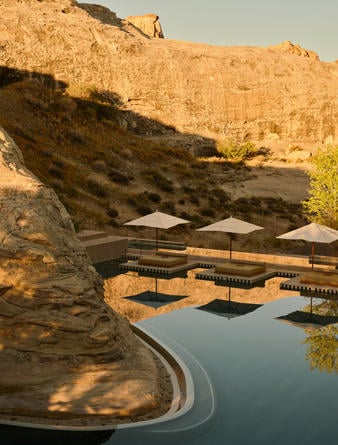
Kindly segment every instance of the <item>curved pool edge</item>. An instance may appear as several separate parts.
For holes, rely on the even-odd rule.
[[[195,387],[193,377],[182,355],[188,357],[192,355],[176,343],[173,346],[179,350],[179,354],[166,343],[171,341],[167,336],[163,342],[163,335],[158,331],[150,330],[143,326],[132,325],[133,332],[158,356],[170,375],[171,381],[173,386],[174,394],[170,409],[160,417],[142,421],[129,423],[107,423],[100,425],[64,425],[61,420],[54,423],[42,423],[31,421],[4,419],[0,419],[0,425],[15,427],[56,431],[102,431],[127,430],[144,428],[157,429],[187,414],[193,408],[195,401]],[[200,420],[198,423],[202,423],[208,419],[212,414],[214,410],[215,400],[214,391],[205,371],[196,360],[195,366],[200,366],[201,372],[205,374],[207,385],[210,389],[210,412],[206,418]],[[196,422],[193,426],[188,426],[187,428],[196,426]]]

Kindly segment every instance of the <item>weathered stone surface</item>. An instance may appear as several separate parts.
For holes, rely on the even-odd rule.
[[[288,53],[297,55],[299,56],[312,58],[318,60],[319,60],[319,57],[317,53],[313,51],[302,48],[301,46],[297,44],[293,44],[292,42],[287,40],[279,44],[269,46],[269,48],[274,49],[280,50]]]
[[[146,413],[157,407],[158,373],[153,357],[133,334],[127,321],[115,313],[104,301],[102,280],[96,272],[75,233],[70,217],[52,189],[43,185],[24,165],[21,152],[7,133],[0,128],[0,346],[0,415],[7,413],[29,416],[50,416],[61,417],[67,414],[107,414],[125,417],[141,412]],[[129,379],[137,381],[133,389]]]
[[[147,14],[140,16],[130,16],[126,17],[126,20],[131,23],[138,28],[145,34],[150,37],[160,38],[164,38],[162,28],[160,23],[159,18],[156,14]]]
[[[315,147],[320,143],[338,138],[337,100],[338,68],[337,63],[325,63],[310,57],[297,57],[287,52],[269,48],[251,47],[219,47],[162,39],[149,39],[127,21],[118,21],[114,24],[109,24],[95,13],[73,5],[71,14],[62,13],[65,6],[47,2],[12,2],[3,2],[0,20],[0,65],[30,72],[43,72],[67,83],[69,94],[82,94],[94,85],[97,90],[119,99],[121,106],[136,113],[133,121],[126,122],[132,128],[138,128],[138,116],[143,116],[172,127],[185,135],[202,136],[213,139],[229,137],[269,144],[273,141],[292,143],[313,143]]]

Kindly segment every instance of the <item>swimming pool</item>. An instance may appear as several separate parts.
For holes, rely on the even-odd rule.
[[[127,429],[117,429],[114,435],[105,443],[111,445],[126,445],[138,443],[157,444],[174,443],[179,445],[224,444],[238,445],[247,444],[333,444],[337,439],[338,429],[337,414],[338,398],[337,349],[327,348],[326,342],[330,342],[337,347],[337,331],[333,331],[333,326],[319,329],[313,340],[318,342],[319,349],[309,341],[311,334],[297,326],[275,318],[301,309],[307,304],[303,297],[291,297],[268,303],[251,313],[235,318],[228,318],[190,308],[183,309],[143,321],[137,324],[170,345],[178,354],[182,353],[194,377],[194,372],[205,374],[194,381],[197,398],[189,413],[176,420],[160,425]],[[327,361],[326,369],[312,368],[317,358],[321,364],[326,357]],[[197,420],[195,426],[191,416],[194,411]],[[312,360],[308,357],[313,351]]]
[[[106,431],[82,435],[67,433],[59,437],[51,431],[46,441],[46,432],[38,433],[28,440],[28,434],[16,439],[14,433],[8,432],[9,441],[3,441],[2,426],[0,430],[4,445],[28,445],[45,444],[126,445],[144,444],[151,445],[174,444],[181,445],[224,444],[239,445],[254,444],[267,445],[292,444],[311,445],[336,443],[338,435],[337,408],[338,404],[338,359],[337,354],[338,324],[306,332],[304,326],[287,323],[276,318],[304,308],[309,303],[302,297],[290,297],[273,301],[245,315],[232,318],[199,310],[193,307],[182,309],[139,322],[137,326],[152,335],[174,352],[187,368],[189,393],[188,401],[183,414],[178,412],[170,419],[152,424],[136,424],[118,427],[113,434]]]

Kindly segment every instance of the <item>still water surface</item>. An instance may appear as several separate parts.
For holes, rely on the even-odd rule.
[[[218,445],[222,444],[239,445],[255,444],[266,445],[312,445],[337,443],[338,423],[337,324],[310,332],[302,328],[275,318],[303,308],[307,302],[301,297],[291,297],[271,302],[244,316],[229,318],[191,308],[182,309],[140,322],[139,326],[151,333],[169,346],[187,365],[191,372],[195,389],[195,399],[191,409],[185,415],[162,424],[122,429],[118,428],[113,434],[101,433],[86,439],[55,440],[9,441],[3,444],[73,444],[81,443],[85,445],[133,445],[137,444],[158,445],[164,444],[187,445]]]
[[[181,434],[175,431],[170,434],[170,426],[165,433],[158,432],[148,436],[147,428],[131,431],[118,429],[107,444],[112,445],[123,444],[142,443],[142,435],[146,433],[147,444],[174,443],[179,445],[226,444],[236,445],[249,444],[298,444],[307,445],[336,443],[338,435],[338,395],[337,352],[337,332],[329,328],[321,328],[315,337],[299,327],[275,318],[303,308],[306,303],[303,297],[292,297],[272,302],[247,315],[229,319],[192,308],[187,308],[143,321],[140,326],[166,335],[190,352],[204,368],[212,383],[215,397],[216,409],[202,428],[197,428]],[[321,372],[318,367],[310,368],[323,362],[326,355],[327,363]],[[305,339],[312,337],[312,341],[306,344]],[[312,360],[306,356],[312,352]],[[193,410],[203,409],[196,405]]]

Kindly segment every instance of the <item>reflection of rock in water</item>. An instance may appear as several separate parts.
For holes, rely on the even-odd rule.
[[[62,445],[66,444],[73,445],[100,445],[107,441],[115,431],[67,431],[51,430],[17,427],[2,425],[0,427],[1,440],[4,445],[35,445],[39,444],[58,445]]]
[[[43,185],[24,165],[21,153],[12,139],[0,127],[0,346],[0,412],[7,415],[38,416],[48,412],[48,417],[61,418],[67,417],[67,413],[86,415],[90,412],[103,415],[122,412],[119,402],[119,392],[113,386],[113,382],[126,393],[129,403],[124,417],[140,407],[133,399],[133,391],[149,413],[156,404],[155,399],[158,390],[157,369],[150,353],[133,334],[127,321],[115,313],[104,301],[102,280],[96,272],[75,233],[70,217],[52,189]],[[135,388],[128,389],[122,378],[116,383],[113,377],[116,362],[136,372],[140,387],[145,383],[144,394],[149,393],[149,397],[139,395]],[[116,397],[117,411],[108,401],[108,397]],[[102,380],[102,372],[107,376]]]

